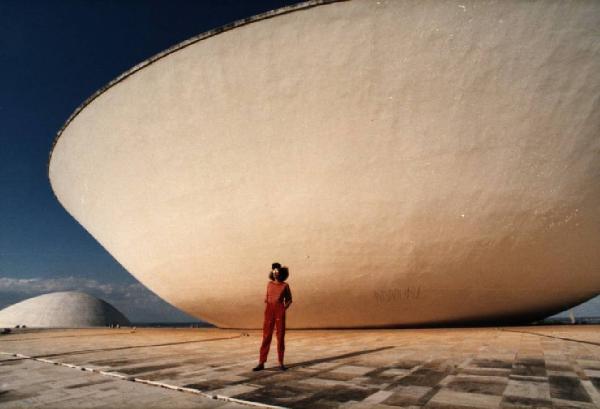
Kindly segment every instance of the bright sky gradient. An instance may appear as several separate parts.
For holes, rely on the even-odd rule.
[[[29,297],[52,291],[81,289],[111,302],[135,322],[190,321],[195,319],[180,312],[155,296],[129,274],[64,210],[52,194],[47,175],[48,155],[56,133],[76,107],[105,84],[138,63],[171,46],[203,32],[240,19],[297,2],[278,0],[262,1],[228,0],[199,1],[165,0],[52,0],[0,0],[0,206],[0,308]],[[600,302],[598,298],[575,310],[576,315],[600,315]]]

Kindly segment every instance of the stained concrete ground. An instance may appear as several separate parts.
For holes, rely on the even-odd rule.
[[[263,405],[303,408],[582,408],[600,408],[600,326],[534,326],[530,327],[376,330],[289,331],[286,337],[286,361],[290,369],[284,373],[272,367],[262,372],[251,372],[256,363],[261,333],[213,329],[128,329],[28,330],[0,337],[0,408],[192,408],[240,408]],[[274,344],[269,363],[275,364]]]

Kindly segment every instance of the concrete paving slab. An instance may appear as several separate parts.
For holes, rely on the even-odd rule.
[[[427,403],[426,408],[437,408],[441,409],[450,408],[479,408],[494,409],[499,407],[502,398],[499,396],[487,395],[483,394],[458,392],[446,389],[442,389]]]
[[[398,386],[392,389],[393,394],[385,401],[391,405],[398,406],[412,405],[418,403],[433,390],[429,387],[419,386]]]

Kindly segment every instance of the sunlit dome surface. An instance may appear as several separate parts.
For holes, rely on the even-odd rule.
[[[21,326],[46,328],[51,327],[71,328],[104,326],[113,325],[130,325],[128,319],[113,306],[102,300],[85,293],[69,291],[71,292],[56,292],[33,297],[7,307],[0,311],[0,327],[8,327]]]
[[[222,327],[260,328],[268,269],[274,260],[289,265],[294,303],[288,314],[288,327],[374,327],[541,318],[593,297],[600,290],[600,108],[599,2],[529,2],[383,1],[305,3],[195,37],[133,68],[90,98],[66,123],[55,144],[49,166],[49,178],[58,200],[127,270],[158,295],[189,314]]]

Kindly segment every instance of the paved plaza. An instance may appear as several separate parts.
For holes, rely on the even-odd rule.
[[[197,328],[175,329],[142,328],[55,330],[27,330],[0,336],[0,408],[219,408],[223,409],[273,406],[295,408],[498,408],[600,408],[600,326],[549,326],[478,328],[371,330],[289,331],[286,337],[286,360],[289,370],[283,373],[275,368],[275,343],[265,372],[251,372],[257,361],[261,332]]]

